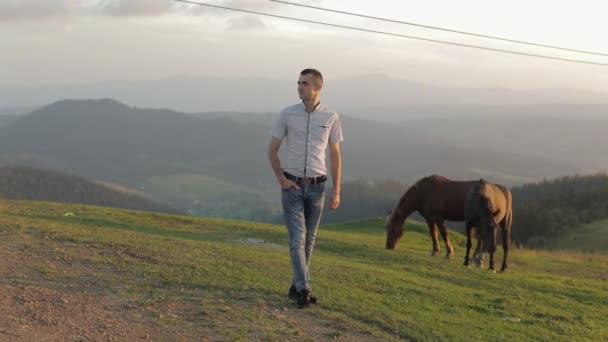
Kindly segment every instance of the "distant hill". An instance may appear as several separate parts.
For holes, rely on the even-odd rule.
[[[202,120],[169,110],[143,110],[132,108],[111,100],[95,100],[91,101],[62,101],[41,109],[21,118],[12,124],[0,130],[0,144],[4,155],[42,156],[53,161],[56,167],[88,177],[133,185],[152,176],[197,171],[205,174],[220,175],[225,173],[235,176],[239,174],[243,164],[265,169],[265,159],[259,157],[261,147],[250,142],[260,143],[268,134],[265,128],[252,128],[245,125],[239,125],[227,119]],[[259,177],[255,180],[248,176],[247,180],[258,181]]]
[[[0,127],[5,126],[12,123],[18,119],[18,116],[16,115],[1,115],[0,118]]]
[[[257,220],[274,220],[278,198],[277,185],[267,160],[266,151],[276,113],[248,117],[237,113],[205,113],[190,115],[164,109],[142,109],[128,106],[109,99],[95,100],[65,100],[43,107],[0,128],[0,165],[27,165],[39,168],[49,168],[138,189],[162,203],[180,203],[180,209],[216,216],[220,213],[249,213],[227,217]],[[438,137],[432,126],[397,124],[358,119],[343,115],[342,120],[345,138],[343,149],[344,182],[360,179],[367,182],[390,180],[403,184],[411,184],[421,177],[434,173],[457,179],[474,179],[482,177],[508,185],[514,185],[583,172],[603,165],[592,160],[574,162],[543,157],[520,148],[515,153],[508,143],[498,148],[483,134],[473,135],[464,146],[444,138],[450,131]],[[384,208],[399,195],[386,192],[387,196],[373,206],[364,200],[353,206],[375,210],[366,214],[375,215],[385,212]],[[353,218],[350,214],[329,214],[328,219]],[[226,191],[223,198],[214,195],[218,186]],[[436,122],[437,132],[447,131],[441,122]],[[344,196],[344,205],[354,204],[353,199]],[[186,187],[181,175],[197,175],[188,179]],[[150,180],[160,187],[145,187]],[[458,136],[460,131],[455,123],[453,135]],[[197,200],[196,208],[191,205]]]
[[[608,106],[582,106],[554,105],[552,111],[547,113],[532,110],[521,113],[516,112],[516,108],[505,107],[501,117],[493,117],[489,114],[484,117],[463,117],[447,116],[443,118],[412,120],[402,123],[404,128],[409,131],[416,131],[441,144],[452,146],[464,149],[484,147],[484,149],[495,151],[504,151],[558,161],[599,166],[603,169],[608,169],[608,156],[605,152],[605,148],[608,144],[608,135],[604,132],[608,124]],[[572,116],[565,116],[568,111]],[[605,115],[599,115],[602,110]],[[594,116],[594,109],[598,115]],[[508,114],[510,109],[512,115]]]
[[[330,223],[350,221],[357,219],[362,219],[379,216],[383,217],[387,214],[388,210],[394,208],[403,194],[407,189],[409,185],[394,181],[367,181],[364,179],[358,179],[345,182],[342,187],[341,198],[341,206],[339,210],[333,211],[326,211],[323,215],[323,222]],[[326,201],[329,202],[330,194],[328,191]],[[411,217],[419,218],[418,214]]]
[[[113,189],[99,183],[77,176],[56,171],[36,169],[29,167],[0,167],[0,197],[8,199],[46,201],[83,204],[168,213],[179,213],[179,211],[158,203],[142,196]]]
[[[566,230],[560,235],[554,238],[553,238],[535,242],[539,243],[538,247],[545,249],[556,250],[575,250],[596,253],[608,254],[608,219],[604,219],[585,224],[575,228],[577,229]]]
[[[528,184],[513,188],[514,214],[513,239],[526,245],[541,248],[551,246],[556,241],[561,241],[556,245],[565,246],[564,242],[567,237],[579,236],[585,232],[597,230],[605,225],[595,225],[595,221],[608,219],[608,175],[603,173],[598,174],[570,176]],[[585,250],[589,250],[593,248],[573,241],[569,247]],[[601,239],[605,239],[597,235]]]
[[[0,107],[0,117],[15,116],[24,115],[29,113],[35,110],[37,108],[33,107]]]
[[[42,108],[0,129],[0,160],[18,156],[50,160],[57,167],[88,177],[134,185],[152,176],[185,173],[201,174],[259,188],[275,184],[266,157],[266,147],[270,138],[270,130],[273,120],[246,123],[241,121],[225,118],[202,119],[173,111],[132,108],[111,100],[62,101]],[[481,143],[475,147],[463,147],[447,144],[418,130],[392,124],[351,118],[342,116],[346,141],[343,146],[345,179],[365,178],[370,179],[392,179],[410,183],[427,174],[436,173],[455,178],[476,178],[483,176],[508,184],[519,184],[544,178],[576,173],[595,166],[594,164],[579,164],[528,156],[522,153],[513,153],[507,148],[501,151],[489,150]],[[248,171],[243,178],[243,169]]]
[[[257,221],[282,222],[282,213],[280,209],[280,199],[278,187],[270,191],[258,190],[240,184],[236,184],[220,179],[198,174],[175,174],[166,176],[153,176],[140,183],[139,189],[159,201],[172,207],[179,208],[191,215],[210,217],[247,219]]]
[[[540,103],[500,105],[462,104],[456,102],[444,104],[439,102],[426,105],[397,105],[391,106],[382,104],[374,106],[366,105],[353,108],[349,107],[341,108],[347,115],[359,118],[368,118],[372,117],[376,120],[389,121],[396,123],[417,120],[424,121],[428,124],[433,122],[428,120],[448,121],[454,123],[461,121],[465,123],[477,121],[483,123],[493,119],[504,122],[516,121],[534,121],[539,118],[548,121],[552,119],[567,119],[608,118],[608,103],[567,103],[563,97],[559,102],[549,101]],[[528,128],[537,127],[532,125]],[[539,127],[542,131],[544,127]]]
[[[169,108],[185,112],[216,111],[237,111],[260,112],[277,111],[286,105],[286,99],[297,99],[295,83],[297,70],[290,79],[207,77],[178,77],[156,80],[124,81],[110,81],[86,84],[58,86],[18,87],[0,87],[0,107],[39,106],[65,99],[88,99],[94,97],[106,97],[142,107]],[[421,83],[379,75],[360,75],[333,79],[326,75],[323,98],[348,115],[361,117],[358,113],[366,113],[366,117],[373,116],[380,119],[390,112],[390,108],[420,107],[417,111],[398,112],[404,118],[431,116],[436,107],[528,105],[563,103],[578,104],[600,103],[608,104],[608,93],[599,91],[582,91],[570,89],[552,89],[518,90],[503,88],[482,88],[454,87]]]

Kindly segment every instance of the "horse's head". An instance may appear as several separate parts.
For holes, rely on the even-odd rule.
[[[398,222],[397,214],[394,210],[390,210],[385,220],[385,229],[387,234],[386,247],[388,249],[394,250],[396,247],[399,241],[402,237],[404,232],[403,229],[403,222]]]
[[[496,221],[494,217],[498,214],[495,212],[493,216],[481,219],[478,225],[478,229],[479,233],[482,243],[483,249],[492,252],[496,250],[496,246],[497,234],[500,228]]]

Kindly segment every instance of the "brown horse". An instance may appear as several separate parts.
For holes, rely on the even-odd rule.
[[[482,179],[472,186],[467,195],[465,205],[465,217],[467,236],[467,249],[464,264],[467,267],[469,263],[469,253],[471,246],[471,241],[472,229],[475,227],[482,240],[483,248],[490,253],[489,269],[494,271],[494,253],[496,249],[497,231],[500,229],[502,233],[503,255],[503,259],[501,271],[507,270],[507,261],[512,221],[512,195],[509,189],[501,185],[489,183]]]
[[[464,221],[465,199],[471,188],[478,181],[454,181],[438,175],[431,175],[421,179],[408,189],[400,199],[397,206],[389,214],[386,221],[386,229],[387,233],[386,248],[394,250],[403,234],[403,223],[415,211],[419,212],[426,220],[433,243],[432,255],[436,255],[440,251],[437,233],[438,228],[447,247],[446,258],[452,258],[454,249],[449,239],[447,228],[444,223],[445,220],[454,221]],[[482,240],[478,240],[476,256]]]

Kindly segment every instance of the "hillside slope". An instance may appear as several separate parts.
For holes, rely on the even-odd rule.
[[[510,271],[500,274],[462,266],[462,236],[453,233],[456,249],[455,261],[429,256],[430,244],[424,225],[414,222],[408,223],[402,244],[397,251],[385,251],[383,223],[380,218],[321,227],[312,271],[314,291],[321,299],[321,304],[308,310],[298,310],[285,298],[291,279],[285,227],[247,222],[197,218],[86,206],[17,201],[0,201],[0,328],[0,333],[14,340],[35,340],[43,335],[53,340],[162,340],[168,338],[180,340],[240,340],[311,341],[336,339],[347,341],[370,340],[461,341],[474,339],[500,341],[581,340],[596,341],[608,339],[605,317],[608,313],[608,257],[595,255],[563,254],[513,250]],[[64,217],[66,211],[74,212],[76,216]]]
[[[171,207],[158,203],[142,194],[127,188],[108,183],[97,182],[75,175],[52,170],[20,166],[0,167],[0,198],[20,200],[31,200],[86,204],[138,210],[151,211],[176,214],[181,212]]]
[[[543,244],[539,247],[557,250],[579,250],[588,252],[608,254],[608,220],[599,220],[581,226],[574,230],[567,231],[553,239],[549,239]]]

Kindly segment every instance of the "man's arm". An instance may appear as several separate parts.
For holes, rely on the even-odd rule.
[[[293,182],[285,177],[282,170],[278,153],[282,140],[275,137],[272,137],[268,150],[268,156],[271,166],[279,184],[280,184],[282,189],[287,189],[292,187],[298,190],[298,186]]]
[[[341,179],[341,158],[340,143],[329,143],[329,154],[331,167],[331,171],[333,186],[330,202],[329,209],[333,210],[337,209],[340,205]]]

